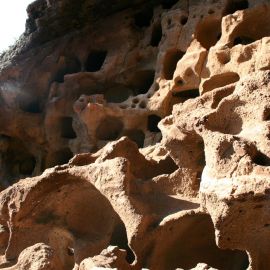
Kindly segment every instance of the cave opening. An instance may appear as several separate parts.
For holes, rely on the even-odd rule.
[[[28,156],[28,157],[21,161],[19,165],[19,170],[22,175],[32,175],[33,172],[35,168],[36,162],[36,158],[35,160],[34,156]]]
[[[90,53],[87,59],[85,64],[85,68],[87,72],[95,72],[99,71],[102,67],[105,61],[107,55],[107,51],[103,50],[99,50],[101,51],[94,51],[90,52]]]
[[[188,16],[182,15],[184,16],[181,16],[180,20],[180,24],[184,26],[186,24],[188,20]]]
[[[269,157],[263,153],[259,151],[258,151],[254,157],[252,158],[254,159],[252,159],[255,164],[262,166],[270,166],[270,157]]]
[[[166,80],[170,80],[173,79],[174,72],[176,68],[178,61],[182,58],[184,54],[182,51],[178,50],[172,50],[174,51],[169,51],[166,55],[164,59],[163,68],[163,75]]]
[[[252,43],[256,41],[255,39],[250,37],[244,36],[239,36],[235,38],[233,42],[234,47],[236,45],[242,44],[240,45],[247,45]]]
[[[158,23],[154,25],[152,30],[151,41],[150,43],[152,47],[158,47],[159,44],[162,38],[162,28],[160,23]]]
[[[208,16],[199,24],[196,30],[195,37],[200,43],[204,48],[208,50],[217,43],[221,36],[221,20],[214,17]]]
[[[233,0],[229,1],[227,6],[225,10],[225,15],[232,14],[237,11],[239,10],[243,10],[249,8],[249,4],[248,0]]]
[[[173,96],[176,97],[187,100],[187,99],[199,97],[200,95],[199,89],[188,89],[190,90],[186,90],[178,92],[173,93]]]
[[[18,101],[19,107],[22,111],[34,114],[38,114],[42,112],[41,105],[39,100],[35,98],[31,98],[30,96],[26,95],[24,96],[20,96],[18,97]]]
[[[72,124],[73,120],[72,117],[61,117],[60,120],[61,136],[62,138],[73,139],[77,137],[77,136],[73,128]]]
[[[165,9],[169,9],[173,6],[179,1],[177,0],[162,0],[162,8]]]
[[[67,57],[66,56],[64,65],[60,68],[59,69],[55,75],[53,81],[60,83],[63,83],[64,81],[64,76],[68,74],[72,74],[80,72],[82,67],[80,62],[77,58],[73,57]]]
[[[96,130],[96,138],[100,140],[104,140],[111,141],[116,140],[120,135],[123,129],[123,123],[119,118],[111,116],[108,116],[101,121]]]
[[[153,70],[142,70],[137,72],[136,72],[133,77],[129,83],[132,88],[135,95],[144,94],[145,94],[148,92],[154,81],[155,75],[155,71]]]
[[[203,214],[200,215],[190,216],[186,216],[182,218],[181,222],[177,221],[171,223],[171,225],[167,227],[167,232],[163,234],[158,243],[162,243],[162,248],[157,244],[159,248],[155,250],[151,261],[147,266],[151,265],[153,269],[160,270],[164,269],[168,270],[172,270],[177,268],[190,269],[194,267],[199,263],[205,263],[213,267],[222,270],[233,269],[246,270],[249,264],[247,253],[239,250],[223,250],[217,247],[215,240],[215,231],[210,216]],[[168,237],[168,234],[173,235],[175,237]]]
[[[117,246],[121,249],[123,249],[127,251],[126,259],[129,264],[131,264],[134,262],[135,258],[134,254],[130,248],[128,244],[128,240],[126,231],[126,227],[118,215],[117,220],[117,221],[112,234],[110,242],[110,245]]]
[[[62,165],[68,163],[69,161],[73,156],[73,154],[71,150],[67,147],[65,148],[63,148],[57,151],[56,151],[50,155],[51,156],[47,158],[47,166],[45,167],[49,168],[58,165]]]
[[[4,179],[2,179],[4,184],[8,184],[13,183],[18,179],[23,177],[32,176],[36,167],[36,159],[33,153],[30,152],[25,143],[18,139],[2,135],[0,136],[1,156],[1,168],[0,177]]]
[[[109,88],[105,91],[104,96],[107,102],[118,103],[120,103],[126,101],[129,97],[133,95],[133,90],[123,85],[119,84],[120,85],[115,85],[111,87],[107,87]]]
[[[144,145],[145,135],[143,131],[138,129],[132,129],[128,130],[125,130],[123,133],[124,136],[126,136],[136,143],[139,148],[142,148]]]
[[[158,124],[161,120],[161,117],[160,117],[156,115],[149,115],[148,117],[147,126],[148,130],[152,132],[160,132],[160,129],[158,128]]]
[[[148,7],[143,10],[135,14],[134,18],[134,22],[137,27],[142,28],[150,26],[151,21],[153,16],[153,8],[149,7]]]

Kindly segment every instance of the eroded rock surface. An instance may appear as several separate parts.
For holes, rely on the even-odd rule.
[[[270,263],[269,254],[270,224],[269,198],[270,152],[270,4],[268,0],[213,0],[209,1],[145,0],[124,1],[80,0],[37,0],[29,6],[25,32],[14,46],[0,56],[0,233],[0,269],[13,270],[32,270],[147,269],[164,270],[177,269],[268,270]]]

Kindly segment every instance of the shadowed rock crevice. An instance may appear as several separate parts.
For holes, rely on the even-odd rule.
[[[179,50],[172,50],[174,51],[170,51],[165,55],[164,59],[163,68],[163,75],[166,80],[170,80],[173,79],[173,75],[176,68],[176,66],[179,60],[183,57],[184,54],[185,53]]]
[[[162,239],[160,243],[163,247],[154,251],[153,260],[158,259],[159,263],[155,265],[155,269],[174,269],[179,268],[190,269],[196,266],[199,262],[203,262],[217,269],[240,269],[245,270],[248,266],[248,257],[244,252],[236,251],[222,250],[217,247],[215,243],[214,230],[210,217],[205,215],[199,215],[195,216],[188,216],[183,218],[182,222],[177,224],[177,222],[165,225],[167,233],[174,237],[166,237],[166,233],[164,232]]]
[[[99,71],[102,67],[106,58],[107,54],[107,51],[94,51],[90,52],[86,61],[85,66],[85,70],[88,72],[95,72]]]

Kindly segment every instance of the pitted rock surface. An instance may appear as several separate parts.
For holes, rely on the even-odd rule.
[[[175,269],[268,270],[270,265],[269,253],[270,227],[270,181],[270,2],[266,0],[135,0],[131,1],[119,0],[36,0],[27,7],[28,17],[25,31],[13,47],[0,55],[0,270],[38,270],[141,269],[170,270]]]

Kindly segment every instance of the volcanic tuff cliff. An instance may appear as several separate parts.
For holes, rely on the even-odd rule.
[[[37,0],[29,6],[25,32],[14,46],[0,56],[0,180],[1,184],[0,203],[0,270],[86,270],[100,268],[169,270],[174,269],[266,270],[270,268],[270,180],[270,0],[110,0]]]

